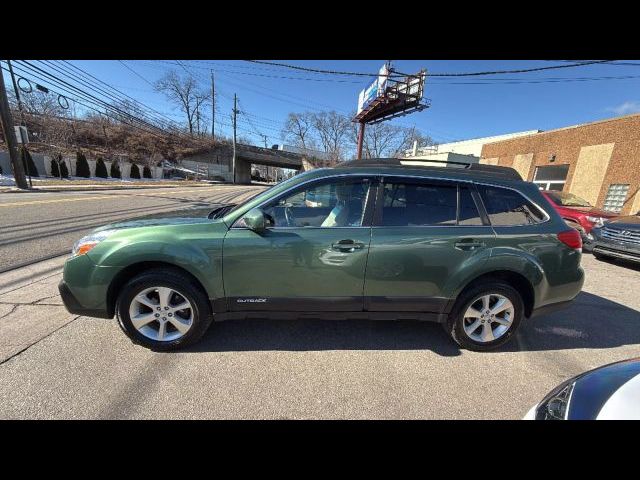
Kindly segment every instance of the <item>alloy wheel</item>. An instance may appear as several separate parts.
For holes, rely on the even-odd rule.
[[[147,338],[157,341],[166,342],[175,340],[185,335],[193,325],[194,311],[190,301],[178,291],[167,287],[151,287],[141,291],[132,299],[129,309],[129,315],[131,322],[136,330]]]
[[[508,331],[512,324],[515,313],[515,309],[511,301],[505,296],[498,294],[486,294],[477,298],[471,302],[464,315],[463,322],[463,327],[467,336],[474,341],[480,343],[487,343],[496,340],[504,335]]]

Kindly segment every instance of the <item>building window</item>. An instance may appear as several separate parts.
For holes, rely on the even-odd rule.
[[[608,189],[603,208],[608,211],[619,213],[622,209],[628,193],[630,185],[628,184],[611,184]]]
[[[542,166],[536,167],[533,182],[536,183],[541,190],[547,190],[562,191],[568,174],[569,164],[563,164],[565,165]]]

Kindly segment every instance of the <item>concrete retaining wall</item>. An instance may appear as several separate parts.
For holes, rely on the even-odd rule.
[[[34,153],[31,155],[38,172],[41,177],[52,176],[51,169],[51,157],[42,154]],[[0,152],[0,166],[4,175],[12,174],[11,164],[8,152]],[[63,157],[63,161],[66,163],[70,176],[76,176],[76,155]],[[131,166],[131,162],[120,161],[121,174],[123,179],[128,179],[130,174]],[[151,169],[152,178],[157,179],[162,179],[162,167],[154,166]],[[87,159],[89,165],[91,176],[95,178],[97,159]],[[107,173],[110,174],[111,161],[104,161],[107,169]],[[139,164],[141,178],[143,178],[144,170],[144,166]]]

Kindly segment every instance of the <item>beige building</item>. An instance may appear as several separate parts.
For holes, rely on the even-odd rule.
[[[480,160],[483,144],[525,136],[540,132],[540,130],[530,130],[526,131],[472,139],[426,147],[418,148],[416,143],[412,149],[405,151],[405,157],[409,157],[417,159],[443,159],[442,154],[453,154],[466,156],[468,161],[471,156],[476,157],[476,162]]]
[[[623,214],[631,214],[640,211],[640,113],[532,134],[485,144],[482,149],[480,163],[514,167],[524,179],[538,184],[540,188],[574,193],[598,207]]]

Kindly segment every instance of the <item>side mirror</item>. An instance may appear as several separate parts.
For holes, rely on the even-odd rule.
[[[246,227],[253,231],[257,233],[263,233],[267,226],[267,221],[264,213],[261,209],[257,208],[253,208],[243,216],[243,220]]]

